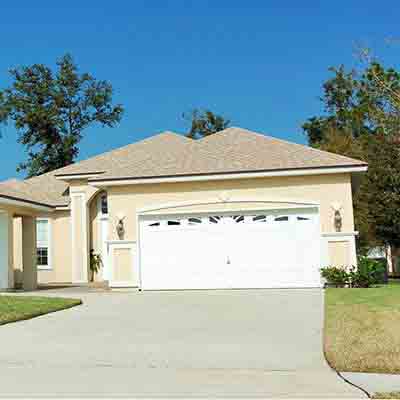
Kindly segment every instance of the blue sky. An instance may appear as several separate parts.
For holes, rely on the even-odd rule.
[[[164,130],[185,131],[188,125],[181,118],[182,113],[196,107],[209,108],[228,117],[236,125],[300,143],[306,143],[300,126],[307,118],[321,112],[321,105],[318,99],[323,81],[329,76],[328,67],[343,63],[349,67],[357,66],[354,50],[356,42],[371,46],[387,65],[397,66],[400,52],[400,43],[388,46],[384,39],[399,36],[398,25],[400,7],[397,1],[386,0],[382,6],[370,0],[358,1],[246,1],[219,0],[209,1],[111,1],[95,0],[59,2],[43,0],[36,2],[22,0],[17,2],[5,2],[0,5],[1,22],[0,27],[0,88],[9,84],[8,67],[37,63],[54,65],[55,59],[67,52],[71,52],[82,71],[91,72],[96,78],[109,80],[115,88],[115,101],[123,104],[126,110],[122,123],[113,129],[96,126],[86,131],[79,160],[140,139]],[[25,150],[16,142],[17,136],[12,126],[1,127],[0,180],[17,175],[15,169],[18,162],[25,159]]]

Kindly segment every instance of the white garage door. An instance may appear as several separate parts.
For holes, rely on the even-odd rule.
[[[291,287],[315,287],[320,285],[319,271],[320,257],[320,236],[317,212],[281,212],[226,215],[219,214],[179,217],[171,216],[143,218],[140,223],[140,268],[142,289],[198,289],[221,288],[268,288]]]

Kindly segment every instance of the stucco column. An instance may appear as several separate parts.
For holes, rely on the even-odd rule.
[[[13,222],[12,215],[5,211],[0,210],[0,290],[3,289],[13,288],[14,283],[13,278]]]
[[[22,251],[23,273],[23,290],[33,290],[37,289],[37,258],[36,235],[36,218],[29,216],[22,216]]]
[[[86,192],[71,192],[71,222],[72,244],[72,283],[88,283],[88,215],[86,203]]]

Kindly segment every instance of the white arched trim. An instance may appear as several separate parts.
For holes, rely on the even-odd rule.
[[[255,204],[259,204],[261,208],[265,209],[265,205],[274,204],[278,205],[287,204],[294,208],[307,208],[314,207],[319,208],[319,203],[314,201],[286,199],[271,199],[237,198],[232,198],[222,195],[220,197],[207,200],[197,201],[191,201],[175,202],[158,204],[136,210],[138,214],[143,214],[160,211],[174,209],[179,213],[179,209],[194,206],[207,206],[211,205],[251,203]],[[272,209],[275,207],[266,207]]]
[[[91,206],[90,205],[93,199],[95,199],[99,194],[100,193],[106,193],[106,191],[102,188],[96,188],[96,190],[90,193],[90,194],[87,198],[86,202],[87,206]]]

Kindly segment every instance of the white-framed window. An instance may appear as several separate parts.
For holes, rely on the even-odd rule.
[[[37,266],[38,270],[45,270],[52,269],[51,262],[50,252],[51,232],[51,226],[50,219],[46,218],[37,218],[36,223],[37,261]]]
[[[107,216],[108,214],[108,198],[106,193],[102,193],[99,199],[99,205],[100,211],[102,216]]]

